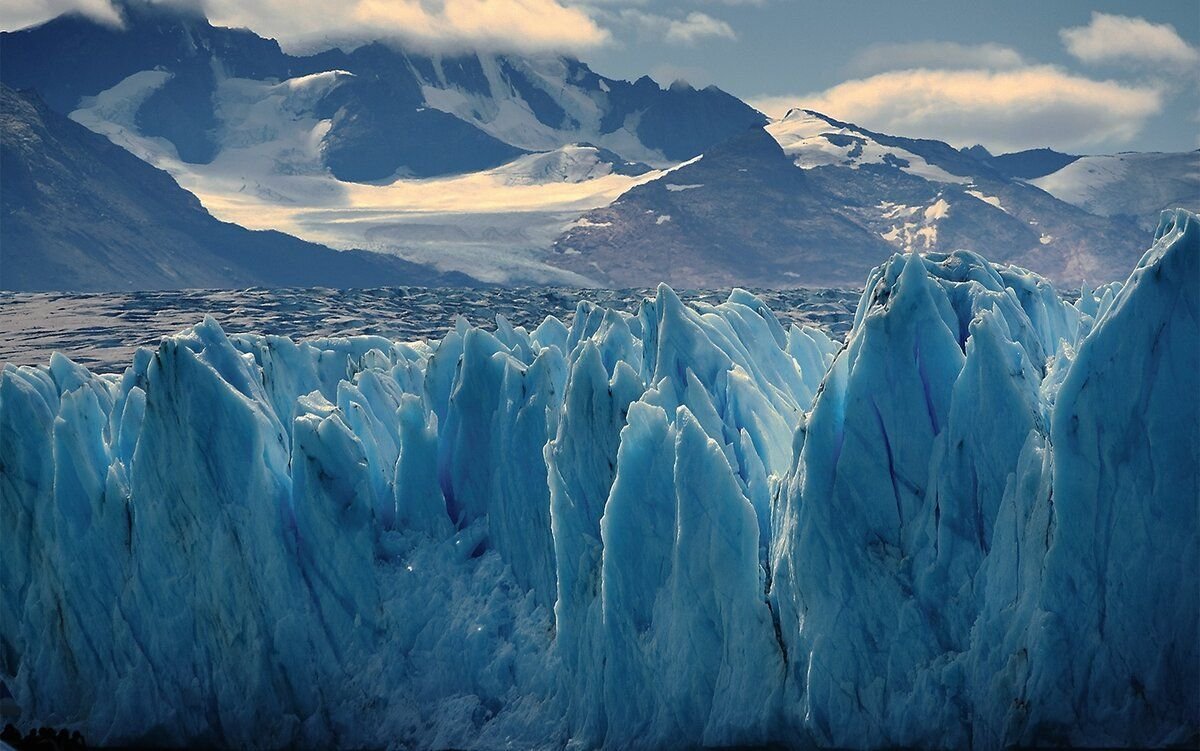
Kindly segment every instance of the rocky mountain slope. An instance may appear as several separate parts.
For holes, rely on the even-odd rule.
[[[797,110],[763,130],[758,128],[694,161],[627,192],[611,205],[588,213],[556,240],[553,263],[617,286],[632,286],[649,277],[684,286],[727,285],[789,286],[797,284],[848,285],[897,251],[931,252],[969,249],[1069,282],[1111,280],[1136,261],[1146,234],[1130,223],[1091,215],[942,142],[901,138],[878,134],[813,112]]]
[[[886,241],[857,223],[845,207],[831,206],[809,175],[793,166],[773,138],[758,127],[658,179],[632,189],[608,207],[589,212],[556,241],[554,262],[577,273],[593,276],[614,287],[641,287],[646,279],[658,279],[679,288],[744,285],[765,287],[844,283],[858,277],[893,251]]]

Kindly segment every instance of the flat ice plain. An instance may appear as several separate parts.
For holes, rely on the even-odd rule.
[[[21,724],[77,727],[92,743],[253,747],[658,748],[733,746],[995,748],[1017,745],[1151,746],[1194,743],[1200,727],[1200,222],[1193,213],[1165,212],[1153,245],[1127,280],[1066,300],[1045,280],[1021,269],[994,267],[973,253],[894,257],[869,276],[844,343],[802,324],[785,328],[759,297],[736,290],[723,302],[685,302],[665,286],[631,314],[581,301],[569,326],[554,317],[518,328],[502,318],[491,332],[463,320],[441,339],[405,343],[370,335],[297,341],[275,335],[227,334],[213,317],[134,355],[123,373],[98,375],[58,354],[39,367],[5,365],[0,383],[0,676],[22,710]]]
[[[635,311],[642,300],[655,294],[654,290],[621,290],[545,287],[489,288],[274,289],[149,291],[121,293],[28,293],[0,292],[0,363],[19,365],[45,364],[55,350],[99,373],[122,373],[140,346],[156,347],[162,337],[173,335],[210,315],[228,332],[269,332],[298,339],[376,335],[399,341],[441,338],[460,316],[477,326],[494,329],[497,314],[516,326],[535,327],[550,314],[569,322],[580,300],[625,311]],[[808,324],[840,339],[848,331],[861,291],[832,289],[755,290],[783,322]],[[722,302],[730,290],[679,290],[684,302]]]

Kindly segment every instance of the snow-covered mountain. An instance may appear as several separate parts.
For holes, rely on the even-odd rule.
[[[1184,153],[1128,153],[1082,157],[1057,170],[1030,180],[1032,184],[1067,202],[1101,216],[1122,218],[1146,229],[1153,229],[1155,214],[1176,206],[1200,211],[1200,150]]]
[[[1196,154],[1077,157],[1044,149],[994,157],[981,147],[959,150],[939,141],[891,136],[801,109],[774,123],[719,89],[607,79],[571,57],[483,54],[429,55],[379,43],[297,57],[247,30],[220,29],[183,5],[121,0],[124,27],[113,28],[70,13],[35,28],[0,35],[0,80],[36,90],[52,107],[169,173],[217,218],[257,230],[277,230],[337,249],[368,249],[495,283],[642,285],[664,279],[686,286],[853,284],[894,250],[975,249],[1067,282],[1114,279],[1132,262],[1159,209],[1179,204],[1197,209]],[[764,126],[783,152],[746,133]]]
[[[806,170],[824,166],[836,166],[854,169],[869,165],[894,167],[910,175],[941,183],[968,183],[976,173],[986,177],[995,176],[994,170],[939,141],[897,137],[870,131],[850,123],[841,122],[823,114],[811,110],[793,109],[782,118],[768,125],[766,129],[798,166]]]
[[[1089,214],[942,142],[894,137],[877,133],[806,110],[793,110],[787,117],[713,149],[701,157],[629,190],[611,205],[586,214],[555,241],[554,264],[617,286],[636,286],[638,279],[661,278],[682,286],[851,284],[895,251],[944,252],[965,247],[1067,282],[1115,279],[1139,257],[1139,241],[1146,233],[1131,224]]]
[[[158,170],[96,133],[49,109],[34,93],[19,93],[0,83],[0,285],[9,290],[134,290],[176,288],[421,285],[472,284],[470,277],[443,274],[396,257],[361,251],[339,252],[274,231],[255,232],[215,219],[165,172]]]
[[[1200,211],[1200,149],[1189,153],[1125,152],[1109,155],[1075,156],[1043,148],[994,156],[978,144],[964,151],[1009,177],[1025,180],[1062,200],[1101,216],[1119,218],[1135,223],[1147,231],[1154,230],[1159,212],[1177,207]]]
[[[276,335],[226,334],[212,318],[135,355],[124,375],[96,375],[56,353],[47,365],[0,370],[0,679],[13,693],[23,731],[47,723],[79,730],[97,746],[273,748],[857,748],[1166,747],[1192,744],[1200,719],[1200,515],[1200,220],[1183,210],[1164,215],[1154,244],[1127,279],[1068,302],[1045,278],[968,253],[893,256],[870,274],[845,343],[801,325],[785,330],[759,298],[737,289],[722,303],[687,306],[665,285],[633,314],[581,302],[569,326],[553,316],[531,330],[497,319],[494,332],[461,322],[438,342],[397,342],[371,335],[297,342]]]

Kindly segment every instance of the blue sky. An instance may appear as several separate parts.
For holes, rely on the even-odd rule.
[[[662,80],[680,76],[696,84],[712,83],[757,103],[845,104],[856,92],[837,97],[819,96],[842,83],[893,73],[877,84],[900,99],[906,98],[903,78],[894,72],[920,67],[962,79],[963,70],[1009,71],[1009,83],[1024,87],[1011,98],[1012,117],[999,124],[995,112],[964,97],[931,97],[920,104],[927,117],[902,117],[904,102],[864,104],[831,115],[904,135],[929,135],[960,141],[973,140],[963,134],[978,132],[985,145],[1008,148],[1050,143],[1061,148],[1087,150],[1184,150],[1197,148],[1200,125],[1200,4],[1194,0],[1131,2],[991,2],[851,0],[837,3],[811,3],[794,0],[764,0],[760,3],[722,4],[717,2],[653,4],[659,14],[696,10],[727,24],[733,35],[713,34],[685,43],[665,43],[618,30],[616,43],[599,47],[589,57],[601,71],[627,77],[649,70]],[[1085,40],[1110,51],[1121,40],[1146,29],[1140,24],[1103,24],[1097,32],[1092,25],[1094,12],[1170,28],[1190,51],[1163,57],[1161,37],[1146,33],[1145,43],[1119,56],[1088,55]],[[1086,107],[1066,93],[1072,78],[1119,85],[1079,92],[1076,98],[1105,100]],[[1123,106],[1122,115],[1134,131],[1092,127],[1107,120],[1105,110]],[[1062,35],[1063,29],[1092,28],[1092,39]],[[1137,95],[1148,90],[1158,94],[1156,103]],[[859,86],[859,98],[873,94],[869,86]],[[936,87],[938,74],[922,79]],[[903,132],[908,123],[925,130]],[[979,77],[981,88],[996,77]],[[1076,39],[1074,55],[1066,40]],[[1055,87],[1062,101],[1055,106]]]
[[[380,36],[430,48],[480,47],[528,52],[567,51],[604,74],[627,79],[648,73],[664,84],[679,77],[699,86],[716,84],[776,116],[791,106],[806,106],[873,129],[904,135],[942,138],[958,146],[979,142],[996,152],[1045,145],[1082,154],[1125,150],[1190,150],[1200,146],[1200,4],[1195,0],[991,2],[849,0],[835,3],[800,0],[338,0],[199,0],[214,22],[248,27],[297,51]],[[75,7],[100,18],[117,19],[108,0],[5,0],[0,11],[0,27],[15,28]]]

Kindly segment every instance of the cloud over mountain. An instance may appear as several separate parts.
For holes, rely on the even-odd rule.
[[[1131,140],[1162,106],[1162,93],[1155,87],[1086,78],[1051,66],[1028,66],[1006,70],[982,70],[917,69],[892,71],[847,81],[815,94],[752,98],[749,103],[769,115],[780,117],[788,108],[800,106],[830,113],[873,129],[902,134],[921,134],[959,145],[982,143],[994,150],[1004,151],[1046,146],[1069,151]]]
[[[216,25],[250,28],[263,35],[278,39],[285,48],[300,49],[392,37],[417,46],[496,48],[521,51],[576,51],[594,47],[609,40],[609,32],[600,26],[585,9],[552,0],[350,0],[333,10],[327,0],[202,0],[197,4]],[[109,0],[18,0],[0,12],[0,27],[11,28],[37,23],[67,11],[78,11],[96,19],[119,22],[119,12]]]

